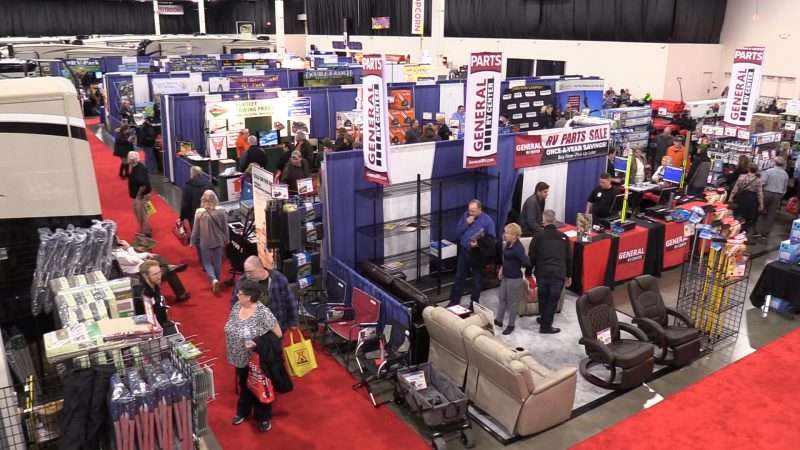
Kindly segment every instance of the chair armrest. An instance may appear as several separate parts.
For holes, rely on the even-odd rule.
[[[641,328],[645,328],[648,332],[651,331],[661,337],[663,337],[665,332],[664,328],[658,323],[651,319],[647,318],[634,318],[633,323],[641,327]]]
[[[694,322],[687,316],[681,312],[669,307],[665,307],[666,311],[668,315],[671,315],[677,318],[685,324],[690,328],[695,328]]]
[[[649,340],[644,332],[630,324],[624,323],[618,323],[618,327],[622,330],[632,335],[642,342],[649,342]]]
[[[485,328],[488,324],[488,321],[481,315],[476,313],[470,316],[463,320],[469,325],[475,325],[481,328]]]
[[[605,360],[605,362],[612,365],[615,359],[613,355],[605,344],[600,341],[596,339],[587,339],[583,337],[579,339],[579,344],[583,345],[593,352],[596,352],[601,354]]]
[[[562,368],[551,373],[544,382],[536,384],[533,394],[539,394],[566,381],[568,381],[576,376],[577,368]]]

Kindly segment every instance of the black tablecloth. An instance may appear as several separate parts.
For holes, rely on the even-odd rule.
[[[665,224],[633,217],[632,219],[636,224],[645,228],[648,230],[648,240],[647,251],[645,256],[644,273],[658,277],[660,277],[662,270],[663,264],[665,233]]]
[[[778,261],[773,261],[765,266],[751,293],[750,299],[752,304],[757,307],[761,307],[764,303],[766,295],[771,295],[787,301],[791,303],[795,311],[800,311],[800,267],[796,265],[791,265]]]

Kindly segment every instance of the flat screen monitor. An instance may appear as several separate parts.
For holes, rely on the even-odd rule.
[[[615,172],[626,172],[627,168],[627,158],[621,157],[616,157],[614,161],[614,168]]]
[[[347,296],[347,284],[331,272],[329,270],[326,275],[326,288],[329,303],[345,303]]]
[[[277,145],[278,141],[278,135],[277,131],[263,131],[259,132],[259,146],[266,146]]]
[[[666,167],[664,173],[663,180],[670,183],[676,184],[680,184],[683,172],[683,169],[674,167]]]

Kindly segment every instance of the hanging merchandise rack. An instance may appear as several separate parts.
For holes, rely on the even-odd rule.
[[[690,260],[682,266],[677,309],[691,318],[695,326],[704,336],[704,351],[711,351],[725,344],[735,342],[739,333],[748,287],[751,263],[748,255],[742,242],[724,239],[705,226],[698,225],[693,241]]]

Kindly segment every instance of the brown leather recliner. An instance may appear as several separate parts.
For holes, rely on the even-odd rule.
[[[651,375],[654,364],[654,349],[652,344],[648,342],[645,333],[630,324],[618,322],[614,306],[611,289],[604,285],[590,290],[579,297],[576,305],[578,319],[582,334],[579,344],[584,345],[588,357],[581,362],[580,373],[588,382],[607,389],[626,389],[639,385]],[[610,375],[604,381],[589,370],[596,365],[602,365],[609,369]],[[625,331],[639,340],[621,339],[621,331]],[[618,369],[622,371],[618,380],[616,379]],[[605,338],[609,342],[602,342]]]
[[[661,353],[656,359],[657,363],[677,367],[686,365],[695,360],[700,355],[701,345],[701,333],[687,316],[674,309],[665,306],[656,278],[651,275],[641,275],[626,285],[635,316],[633,321],[648,337],[655,345],[661,348]],[[676,318],[673,325],[669,325],[669,316]]]

